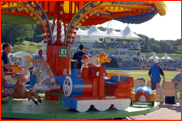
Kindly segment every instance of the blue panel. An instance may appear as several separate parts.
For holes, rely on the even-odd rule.
[[[76,76],[77,78],[77,69],[71,69],[71,77],[75,78]]]
[[[32,75],[31,73],[30,78],[30,85],[35,85],[37,82],[37,75]]]
[[[63,86],[64,78],[65,80],[66,75],[59,76],[53,75],[55,79],[57,79],[59,83],[60,86]]]
[[[12,87],[16,84],[9,84],[6,80],[5,82],[5,86],[8,87]]]
[[[17,72],[19,73],[12,72],[17,75],[19,75],[23,73],[21,72]]]
[[[128,77],[125,77],[121,76],[120,77],[119,81],[118,81],[118,77],[120,76],[116,76],[111,76],[111,79],[105,79],[105,83],[110,84],[117,85],[118,82],[125,82],[126,82]]]
[[[63,96],[62,101],[63,108],[64,107],[73,109],[77,109],[77,101],[79,101],[75,98]]]
[[[74,78],[72,81],[73,85],[73,88],[71,96],[82,96],[83,91],[83,87],[78,88],[74,88],[74,85],[83,85],[83,81],[81,77],[76,77],[78,78]]]
[[[114,20],[117,20],[122,22],[125,23],[139,24],[147,21],[151,19],[157,14],[156,11],[157,10],[153,10],[150,12],[138,15],[133,16],[121,17],[114,18]]]
[[[44,15],[42,15],[41,18],[44,19]]]
[[[39,7],[36,7],[36,10],[39,10]]]
[[[144,85],[137,87],[135,90],[136,95],[134,96],[136,96],[135,99],[137,97],[138,93],[143,92],[145,92],[148,96],[150,101],[150,94],[152,93],[152,89],[145,85]]]

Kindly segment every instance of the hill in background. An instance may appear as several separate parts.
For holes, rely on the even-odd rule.
[[[12,47],[12,52],[10,53],[15,53],[21,51],[22,51],[32,54],[37,50],[35,49],[39,49],[42,47],[38,45],[40,44],[38,43],[27,41],[23,41],[21,44],[15,45]],[[2,44],[1,47],[2,49]]]

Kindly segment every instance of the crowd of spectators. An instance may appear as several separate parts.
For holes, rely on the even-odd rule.
[[[73,42],[75,43],[69,47],[78,47],[78,45],[83,44],[87,47],[86,43],[87,44],[89,44],[88,47],[90,48],[94,47],[92,48],[112,48],[119,49],[117,48],[126,49],[140,49],[139,43],[127,43],[125,44],[121,42],[111,42],[97,43],[99,42],[91,43],[77,42]]]
[[[170,70],[174,70],[181,69],[181,61],[163,61],[160,63],[160,67],[163,69]],[[155,63],[152,61],[143,61],[142,64],[142,68],[149,68]]]
[[[149,68],[155,63],[152,61],[143,61],[139,60],[141,61],[137,60],[123,60],[120,58],[115,60],[117,61],[117,62],[120,68],[142,68],[140,67],[145,68]],[[162,61],[159,66],[163,69],[168,70],[176,70],[181,69],[181,61]]]
[[[121,59],[116,59],[117,62],[120,68],[137,68],[141,67],[141,62],[140,64],[139,60],[124,60],[120,58]]]
[[[96,43],[92,46],[95,48],[112,48],[119,49],[117,48],[128,49],[140,49],[140,47],[138,43],[128,43],[124,44],[121,42],[114,43],[112,42],[113,43],[109,42],[111,43],[106,42],[104,43]]]

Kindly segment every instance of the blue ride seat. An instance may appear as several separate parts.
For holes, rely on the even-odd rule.
[[[118,76],[111,76],[111,79],[105,79],[105,83],[108,84],[117,85],[118,82],[125,82],[126,82],[128,77],[120,76],[120,77],[119,81],[118,80]]]
[[[12,87],[16,84],[11,84],[6,81],[5,82],[5,86],[10,88],[11,87]]]
[[[18,72],[18,73],[13,72],[13,74],[19,75],[23,73],[22,72]]]
[[[7,83],[9,82],[5,81],[5,86],[10,88],[11,87],[12,87],[16,84]],[[19,73],[12,72],[13,74],[17,76],[17,75],[21,75],[23,73],[21,72],[17,72]]]

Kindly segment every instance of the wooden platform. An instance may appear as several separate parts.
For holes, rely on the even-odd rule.
[[[113,108],[109,109],[109,110],[104,112],[100,112],[93,108],[88,111],[84,113],[80,113],[74,110],[69,109],[65,108],[60,104],[59,103],[58,105],[59,101],[55,101],[43,100],[38,106],[36,105],[31,101],[27,101],[27,99],[14,99],[13,102],[13,107],[12,111],[8,111],[8,101],[1,101],[1,118],[26,119],[61,119],[59,120],[68,119],[86,119],[99,119],[118,118],[132,116],[147,114],[156,110],[157,110],[158,106],[156,102],[154,106],[149,106],[145,107],[136,105],[136,106],[129,107],[125,110],[123,111],[119,111]]]

